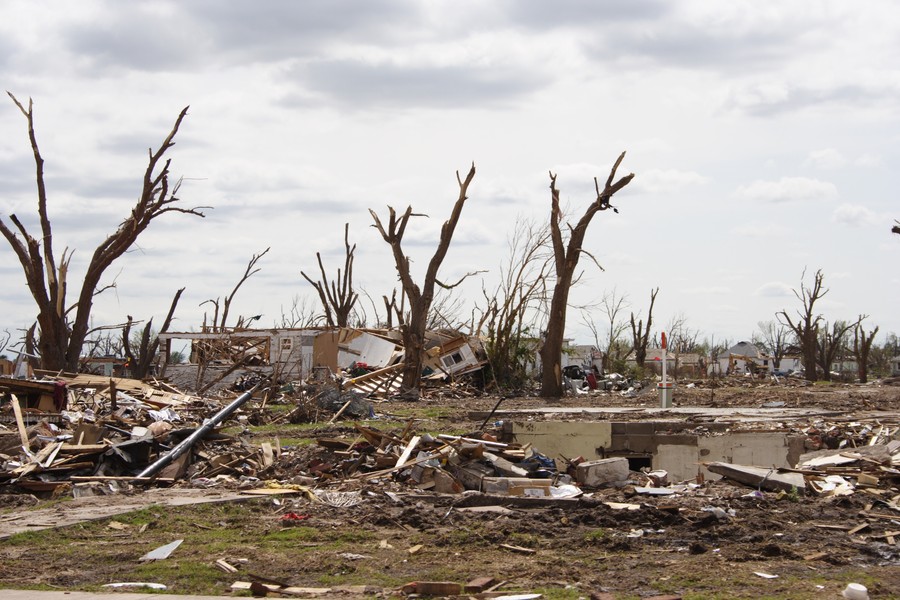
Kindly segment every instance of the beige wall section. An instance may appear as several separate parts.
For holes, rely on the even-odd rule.
[[[660,444],[657,448],[657,452],[653,457],[652,465],[654,469],[662,469],[669,472],[669,482],[679,482],[695,478],[700,468],[698,446],[678,445],[668,445]]]
[[[543,421],[533,422],[513,422],[512,431],[516,442],[523,444],[531,443],[535,450],[551,458],[559,458],[563,456],[570,459],[581,456],[588,460],[594,460],[600,456],[595,449],[609,447],[612,441],[611,434],[611,424],[607,422]]]
[[[699,469],[706,479],[718,480],[720,476],[706,470],[698,463],[718,461],[750,466],[767,467],[790,467],[791,442],[789,436],[781,433],[732,433],[723,436],[699,437],[697,447],[681,445],[658,445],[653,461],[654,468],[664,469],[670,473],[670,481],[681,481],[695,478]]]

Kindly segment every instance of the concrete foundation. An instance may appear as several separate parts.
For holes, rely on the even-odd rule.
[[[763,467],[793,467],[805,449],[805,436],[773,431],[728,431],[730,425],[726,423],[704,423],[702,432],[696,430],[696,424],[677,421],[586,422],[582,421],[504,421],[503,441],[533,444],[535,450],[552,458],[573,458],[580,456],[589,461],[617,457],[626,459],[632,471],[645,467],[669,471],[671,481],[682,481],[696,478],[698,474],[709,479],[717,479],[721,477],[704,469],[701,463],[722,462]]]

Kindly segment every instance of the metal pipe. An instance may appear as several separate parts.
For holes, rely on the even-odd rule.
[[[156,461],[143,470],[137,477],[141,478],[152,477],[182,455],[211,430],[231,415],[251,398],[252,394],[258,390],[266,380],[262,380],[254,387],[237,398],[212,417],[208,419],[190,435],[177,445],[169,452],[162,456]]]

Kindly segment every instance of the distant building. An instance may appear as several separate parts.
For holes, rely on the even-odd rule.
[[[726,374],[740,374],[753,372],[757,373],[761,371],[770,373],[774,372],[774,362],[771,356],[764,355],[754,343],[742,341],[717,355],[716,368],[719,373]]]
[[[676,377],[701,377],[704,371],[704,358],[698,353],[678,353],[666,352],[666,364],[667,376]],[[656,374],[661,376],[663,350],[659,348],[647,348],[644,368]],[[632,351],[625,359],[626,366],[634,369],[637,365],[635,353]]]
[[[896,356],[890,359],[891,376],[900,376],[900,356]]]

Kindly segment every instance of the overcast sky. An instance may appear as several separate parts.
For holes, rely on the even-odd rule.
[[[606,270],[581,261],[586,273],[571,298],[587,304],[614,290],[628,297],[632,310],[646,312],[651,288],[660,287],[654,321],[661,326],[678,314],[707,337],[749,339],[759,323],[799,304],[791,291],[821,267],[829,291],[820,308],[829,321],[865,315],[884,332],[900,332],[900,236],[891,234],[900,186],[900,6],[893,2],[679,1],[323,1],[35,2],[12,0],[0,4],[0,81],[22,101],[34,98],[36,131],[44,159],[55,248],[75,248],[70,289],[93,250],[126,216],[138,194],[149,147],[158,147],[184,106],[191,105],[170,155],[185,207],[212,206],[204,219],[170,213],[153,222],[134,249],[106,272],[118,287],[97,299],[94,324],[164,316],[175,290],[186,286],[173,330],[198,329],[206,300],[227,295],[253,254],[272,247],[237,297],[231,314],[263,315],[259,324],[272,327],[297,294],[313,297],[299,270],[315,273],[317,250],[331,271],[343,262],[343,223],[358,246],[355,284],[377,299],[398,284],[389,249],[371,226],[370,207],[384,217],[388,205],[430,215],[410,222],[406,250],[422,274],[458,191],[455,172],[478,169],[440,279],[450,282],[473,270],[489,270],[460,289],[471,300],[496,279],[516,217],[547,221],[550,207],[548,170],[557,173],[563,201],[579,216],[593,197],[593,177],[605,179],[618,153],[628,151],[620,174],[635,172],[635,180],[615,198],[620,211],[597,214],[584,245]],[[37,235],[33,163],[22,113],[5,96],[0,101],[0,215],[15,213]],[[0,247],[0,327],[15,330],[33,321],[35,308],[16,257],[4,241]],[[584,344],[592,340],[577,311],[570,311],[567,335]]]

